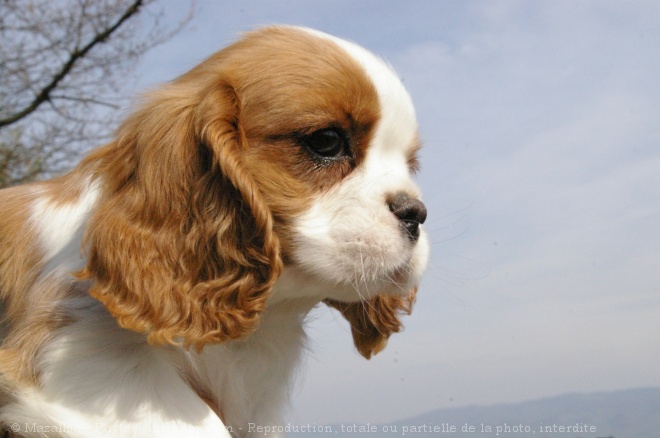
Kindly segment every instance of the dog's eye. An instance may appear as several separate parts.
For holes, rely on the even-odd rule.
[[[344,132],[335,128],[328,128],[318,130],[308,135],[303,137],[303,144],[313,153],[324,158],[340,158],[346,156],[349,152],[348,141]]]

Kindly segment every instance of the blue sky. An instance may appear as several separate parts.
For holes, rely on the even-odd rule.
[[[347,325],[327,308],[315,312],[309,326],[311,350],[292,398],[291,421],[317,424],[343,421],[376,422],[400,419],[440,407],[517,401],[563,393],[607,390],[660,384],[660,84],[660,3],[652,1],[366,1],[346,0],[229,2],[197,0],[198,13],[185,31],[150,53],[138,68],[140,90],[181,74],[246,31],[265,24],[280,23],[310,26],[359,43],[393,63],[416,103],[424,147],[419,178],[430,215],[426,226],[432,240],[432,259],[413,315],[406,320],[406,332],[393,337],[384,352],[367,363],[353,350]],[[166,19],[175,21],[186,12],[186,1],[166,0]]]

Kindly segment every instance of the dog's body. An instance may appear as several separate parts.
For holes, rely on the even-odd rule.
[[[409,97],[395,75],[380,60],[357,46],[317,32],[296,28],[269,28],[251,34],[149,96],[140,109],[123,124],[113,142],[94,152],[67,176],[0,191],[0,309],[2,313],[0,364],[0,421],[17,436],[82,437],[245,437],[263,435],[263,428],[282,424],[282,410],[304,343],[303,321],[308,312],[322,301],[337,309],[349,320],[357,349],[367,358],[381,350],[390,334],[400,329],[398,314],[409,312],[428,254],[428,244],[421,226],[427,214],[412,179],[418,146],[415,117]]]

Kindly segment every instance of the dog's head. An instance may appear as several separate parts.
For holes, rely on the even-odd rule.
[[[201,348],[204,344],[243,337],[255,329],[268,300],[313,296],[340,310],[351,323],[359,352],[368,357],[381,348],[389,335],[400,328],[398,313],[409,312],[428,254],[427,237],[422,227],[427,213],[412,177],[418,166],[416,156],[419,146],[413,105],[401,82],[385,63],[357,45],[308,29],[277,27],[251,33],[172,82],[149,94],[141,107],[121,127],[114,142],[89,157],[82,167],[90,167],[101,185],[102,199],[85,237],[89,260],[81,276],[95,280],[91,293],[102,302],[125,328],[146,332],[154,343],[181,342]]]

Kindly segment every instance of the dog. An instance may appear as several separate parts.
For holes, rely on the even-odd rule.
[[[339,311],[349,322],[356,349],[367,358],[383,349],[389,336],[401,329],[400,316],[410,313],[430,249],[423,224],[428,214],[413,176],[418,170],[419,137],[413,104],[401,81],[385,62],[354,43],[306,28],[279,26],[252,31],[180,77],[147,94],[121,126],[111,142],[91,152],[74,170],[62,176],[0,191],[0,294],[2,315],[0,361],[0,422],[15,436],[100,437],[248,437],[261,435],[259,427],[282,424],[289,389],[305,344],[305,316],[321,302]]]

